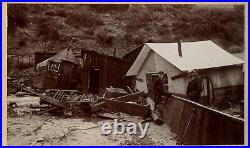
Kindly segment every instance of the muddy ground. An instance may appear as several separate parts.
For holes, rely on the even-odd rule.
[[[113,135],[112,133],[109,135],[102,135],[101,133],[100,126],[105,122],[113,123],[113,119],[103,119],[96,117],[83,116],[79,117],[72,117],[68,118],[61,116],[62,117],[57,116],[47,113],[39,114],[42,110],[29,107],[39,105],[39,97],[28,96],[22,97],[17,97],[12,95],[8,97],[8,103],[13,102],[17,103],[13,110],[12,109],[8,111],[7,132],[7,137],[8,145],[176,145],[176,135],[170,131],[170,128],[165,124],[159,126],[152,122],[150,122],[149,128],[144,138],[140,140],[139,135],[130,135],[126,134],[122,135]],[[128,119],[136,123],[143,121],[142,117],[127,116]]]

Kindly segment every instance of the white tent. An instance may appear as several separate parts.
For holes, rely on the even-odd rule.
[[[210,69],[206,74],[210,76],[214,82],[215,87],[223,87],[228,86],[239,85],[243,83],[242,68],[243,61],[233,56],[211,41],[210,41],[186,42],[181,43],[180,50],[178,50],[178,43],[146,43],[143,47],[140,53],[135,61],[132,66],[126,74],[126,76],[131,76],[135,77],[135,88],[141,91],[147,92],[146,73],[162,71],[166,72],[168,74],[169,78],[170,91],[174,93],[185,94],[187,82],[187,78],[185,77],[179,79],[173,80],[170,78],[182,73],[188,71],[195,69],[203,70]],[[235,67],[231,67],[234,65],[240,65]],[[179,52],[179,51],[181,51],[181,57]]]

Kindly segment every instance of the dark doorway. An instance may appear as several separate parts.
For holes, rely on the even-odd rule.
[[[99,93],[100,83],[100,71],[99,69],[91,68],[89,71],[89,92],[94,94],[98,94]]]

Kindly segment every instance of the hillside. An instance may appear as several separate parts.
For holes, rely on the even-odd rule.
[[[139,45],[149,40],[156,42],[175,42],[179,39],[183,41],[212,40],[225,49],[232,53],[242,51],[244,46],[244,7],[240,5],[217,5],[213,6],[205,5],[167,5],[145,4],[135,5],[123,4],[117,5],[111,4],[107,5],[103,4],[101,5],[79,4],[75,5],[71,4],[66,5],[62,4],[8,4],[8,54],[26,55],[31,54],[37,51],[44,51],[53,52],[62,50],[66,48],[70,48],[76,51],[80,51],[81,49],[92,50],[109,55],[113,55],[114,50],[117,50],[115,56],[120,57],[132,50]]]

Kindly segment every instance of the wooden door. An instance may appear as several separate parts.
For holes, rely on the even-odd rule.
[[[63,60],[60,66],[58,80],[57,84],[57,88],[62,89],[70,89],[70,78],[73,68],[74,64],[72,62],[66,61]]]

